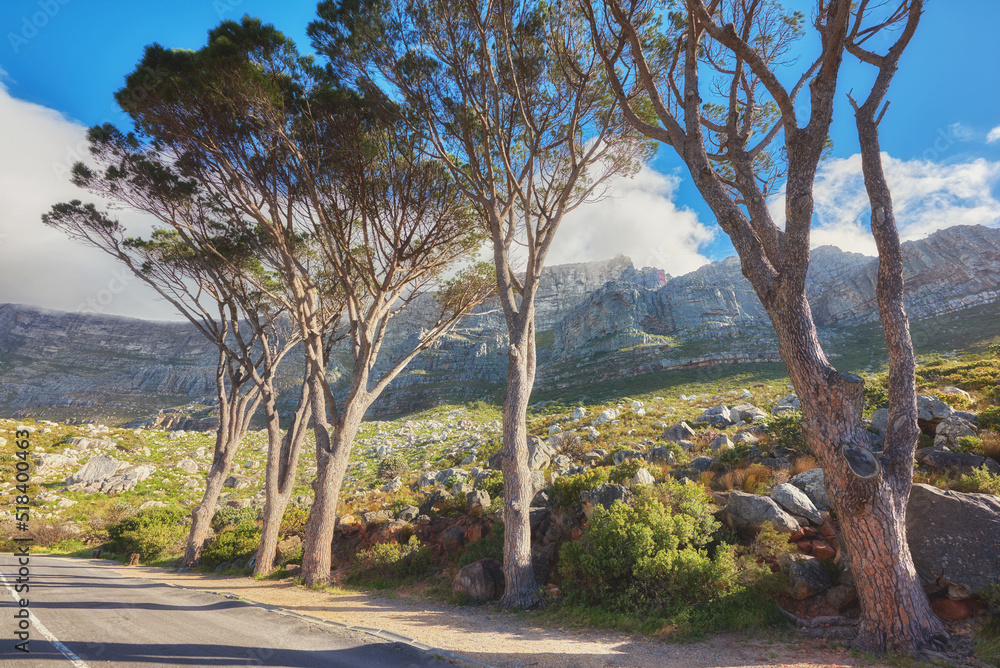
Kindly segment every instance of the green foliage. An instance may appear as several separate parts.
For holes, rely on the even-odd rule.
[[[458,564],[460,568],[486,558],[492,558],[502,563],[503,559],[504,533],[504,527],[502,522],[495,522],[488,534],[469,544],[460,556]]]
[[[723,463],[731,466],[742,462],[750,457],[750,444],[745,442],[734,443],[734,448],[720,454],[719,460]]]
[[[580,503],[580,493],[594,488],[609,481],[609,471],[607,467],[597,467],[583,473],[558,477],[553,484],[553,496],[552,500],[555,505],[568,508],[573,507]]]
[[[970,473],[962,475],[951,487],[957,491],[968,492],[986,493],[1000,496],[1000,475],[990,473],[985,465],[971,471]]]
[[[645,464],[643,460],[637,458],[635,459],[628,459],[612,467],[608,475],[609,481],[618,484],[627,484]]]
[[[387,481],[404,474],[410,469],[409,465],[403,457],[397,454],[390,454],[379,463],[376,475],[378,479]]]
[[[261,532],[253,520],[244,519],[234,527],[219,534],[203,552],[201,561],[204,566],[211,568],[225,562],[231,562],[238,559],[247,559],[255,554],[260,544]]]
[[[211,521],[211,526],[214,531],[221,532],[230,527],[236,526],[246,521],[255,521],[257,517],[257,511],[252,508],[243,508],[221,507],[214,515]]]
[[[183,546],[187,531],[185,526],[181,521],[185,514],[181,509],[168,507],[143,510],[108,527],[109,540],[108,545],[111,550],[124,555],[138,553],[141,560],[147,562],[180,551]]]
[[[359,551],[355,556],[347,580],[353,583],[362,584],[376,588],[387,588],[401,585],[427,574],[432,564],[432,552],[429,546],[422,545],[415,535],[405,544],[390,542],[375,545],[369,549]]]
[[[1000,406],[994,406],[983,410],[978,415],[979,427],[983,429],[1000,430]]]
[[[956,452],[966,453],[981,456],[985,456],[983,450],[983,441],[979,438],[975,436],[964,436],[959,438],[955,444],[951,449]]]
[[[651,495],[641,495],[632,507],[616,501],[608,510],[598,508],[581,540],[563,547],[560,568],[569,605],[613,610],[628,614],[654,617],[683,631],[700,631],[724,628],[742,628],[774,623],[779,616],[770,599],[760,596],[757,590],[767,575],[751,561],[741,565],[731,545],[721,545],[712,556],[698,546],[707,544],[712,537],[704,524],[687,514],[674,512]],[[696,503],[695,497],[678,489],[678,505]]]
[[[487,476],[481,479],[477,484],[477,488],[485,491],[489,494],[491,499],[501,498],[503,495],[504,485],[504,481],[502,472],[497,470],[492,470]]]
[[[864,393],[865,407],[872,411],[888,404],[887,375],[885,372],[874,376],[870,377],[865,380]]]
[[[305,525],[309,512],[308,508],[302,508],[295,506],[288,506],[281,521],[280,534],[285,536],[296,535],[303,536],[305,531]]]
[[[796,546],[789,543],[788,534],[778,531],[770,521],[764,522],[759,532],[753,540],[750,546],[750,553],[767,561],[775,561],[785,554],[796,552]]]
[[[812,454],[805,441],[801,425],[802,416],[800,412],[794,411],[771,417],[764,422],[768,435],[768,443],[770,447],[784,447],[805,454]]]

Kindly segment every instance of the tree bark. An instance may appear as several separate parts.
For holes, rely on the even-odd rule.
[[[261,542],[255,562],[254,575],[258,577],[266,576],[273,571],[282,520],[295,485],[298,460],[306,429],[312,414],[311,398],[308,389],[308,383],[304,382],[298,407],[283,438],[280,427],[280,417],[275,406],[275,395],[272,389],[266,392],[264,401],[269,443],[265,488],[265,504],[263,517]]]
[[[501,463],[504,480],[504,558],[503,569],[506,583],[505,592],[499,603],[502,608],[529,609],[541,604],[533,566],[531,553],[530,506],[534,493],[528,461],[526,414],[535,374],[534,305],[523,301],[520,308],[529,310],[522,315],[521,327],[511,334],[508,362],[508,374],[503,411],[502,446]]]

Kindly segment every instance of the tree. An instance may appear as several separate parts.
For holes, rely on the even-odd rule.
[[[304,546],[303,575],[308,584],[328,581],[337,501],[357,430],[368,407],[416,355],[428,347],[494,290],[479,268],[471,267],[446,282],[442,277],[481,243],[473,212],[444,169],[422,157],[420,138],[408,129],[406,110],[372,90],[349,90],[298,54],[293,43],[272,27],[247,16],[240,22],[224,22],[210,32],[207,46],[197,51],[168,50],[156,45],[149,47],[118,98],[139,129],[161,150],[169,153],[231,225],[241,230],[259,257],[267,257],[283,292],[269,291],[287,308],[304,343],[308,397],[316,442],[317,476]],[[383,373],[373,371],[393,318],[423,295],[436,293],[440,309],[412,347],[393,359]],[[351,360],[348,385],[339,392],[326,377],[331,342],[326,332],[328,298],[343,306]]]
[[[536,371],[535,301],[542,269],[563,216],[581,204],[603,196],[608,178],[635,170],[650,150],[619,116],[581,17],[564,6],[534,3],[422,0],[403,2],[369,0],[361,2],[322,2],[318,9],[320,19],[308,28],[317,50],[329,56],[331,69],[370,88],[385,86],[413,109],[412,129],[424,138],[426,150],[444,166],[481,215],[492,244],[494,270],[509,339],[507,386],[503,407],[502,468],[504,476],[504,570],[506,586],[501,606],[527,608],[540,604],[531,560],[529,510],[534,493],[528,465],[526,413]]]
[[[891,212],[891,199],[881,169],[874,111],[884,97],[899,57],[915,30],[921,9],[921,0],[903,0],[882,20],[866,26],[867,0],[854,7],[846,0],[819,1],[812,21],[821,45],[819,55],[789,90],[779,79],[790,66],[789,50],[805,29],[802,14],[786,14],[770,0],[683,0],[662,13],[653,1],[606,0],[598,6],[583,5],[615,93],[631,123],[645,135],[671,147],[685,163],[694,182],[738,252],[742,269],[774,324],[780,352],[802,404],[804,435],[824,470],[860,594],[863,612],[856,644],[866,649],[914,652],[946,636],[919,583],[906,545],[904,514],[912,477],[912,464],[917,435],[912,352],[902,300],[901,255]],[[881,462],[871,454],[862,422],[863,380],[835,370],[820,347],[805,290],[816,169],[827,145],[839,72],[845,49],[879,68],[875,88],[857,114],[865,176],[873,207],[872,226],[880,255],[878,299],[891,359],[890,428]],[[903,33],[883,58],[859,46],[874,34],[903,25]],[[784,186],[784,228],[779,227],[768,207],[768,198]],[[799,123],[805,105],[795,99],[807,82],[810,90],[807,123]],[[712,87],[701,86],[702,72],[713,75]]]

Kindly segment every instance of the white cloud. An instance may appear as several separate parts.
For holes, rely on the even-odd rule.
[[[695,212],[677,206],[673,201],[679,179],[644,166],[633,178],[617,178],[611,184],[611,196],[597,202],[584,205],[567,215],[561,225],[546,261],[549,265],[607,259],[619,254],[629,256],[636,267],[651,266],[663,269],[673,276],[688,273],[710,261],[698,251],[714,238],[714,228],[700,222]]]
[[[891,189],[897,226],[903,241],[921,238],[935,231],[956,225],[980,224],[994,227],[1000,224],[1000,203],[992,192],[1000,181],[1000,163],[979,159],[963,163],[945,164],[923,160],[898,160],[883,152],[882,158],[887,180]],[[860,154],[846,158],[832,159],[823,163],[817,176],[814,192],[815,206],[815,221],[811,237],[812,246],[833,245],[849,251],[875,255],[876,249],[869,225],[869,203],[862,176]],[[784,196],[778,196],[770,204],[776,219],[783,222]]]
[[[56,111],[14,98],[0,83],[0,278],[0,302],[20,303],[67,311],[92,311],[162,319],[177,319],[175,311],[116,262],[99,251],[71,241],[61,233],[42,224],[40,218],[53,204],[72,199],[92,199],[69,182],[68,176],[71,165],[87,155],[85,127],[69,120]]]
[[[1000,125],[991,129],[987,134],[986,139],[986,143],[992,143],[1000,141]]]

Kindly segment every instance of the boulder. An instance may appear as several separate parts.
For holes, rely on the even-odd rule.
[[[198,472],[198,464],[192,459],[188,458],[184,458],[177,462],[176,467],[185,473],[194,474]]]
[[[552,468],[557,471],[562,472],[569,470],[572,466],[572,459],[566,455],[558,455],[552,459],[551,464]]]
[[[501,564],[497,560],[487,558],[473,563],[461,569],[456,575],[453,581],[453,593],[471,600],[484,601],[499,598],[505,590],[505,581]]]
[[[1000,474],[1000,465],[991,458],[966,453],[954,452],[939,447],[921,448],[916,453],[916,461],[925,466],[933,469],[969,472],[973,469],[985,466],[992,474]]]
[[[431,487],[437,484],[437,472],[428,471],[421,474],[417,481],[417,488]]]
[[[112,476],[124,464],[110,455],[103,455],[91,458],[81,469],[67,479],[67,485],[71,485],[79,483],[89,484],[98,483]]]
[[[695,439],[697,433],[685,422],[681,422],[666,429],[660,436],[660,440],[664,440],[674,442],[689,441]]]
[[[381,490],[382,492],[393,493],[399,491],[403,486],[402,477],[397,476],[382,486]]]
[[[972,400],[972,396],[966,391],[956,387],[952,386],[948,386],[943,389],[942,393],[949,395],[957,395],[962,397],[970,401]]]
[[[616,501],[620,501],[627,504],[632,502],[632,494],[628,488],[624,486],[615,484],[602,484],[592,490],[581,492],[580,498],[584,513],[588,519],[591,518],[597,506],[608,508]]]
[[[417,518],[420,513],[419,507],[412,505],[407,505],[401,509],[397,515],[397,518],[404,521],[412,521]]]
[[[484,490],[475,490],[467,493],[466,496],[466,507],[468,512],[477,511],[482,511],[488,509],[491,504],[491,499],[489,494]]]
[[[228,477],[224,482],[224,487],[240,490],[248,487],[254,483],[254,479],[250,477],[237,475],[234,474]]]
[[[887,425],[887,407],[883,407],[876,409],[872,415],[871,421],[874,432],[884,438]]]
[[[825,476],[822,469],[816,468],[801,473],[791,478],[789,482],[803,491],[819,510],[828,510],[834,506],[828,495],[825,485]]]
[[[600,432],[592,426],[587,429],[587,438],[590,442],[597,440],[600,436]]]
[[[721,405],[705,410],[695,421],[699,423],[705,423],[724,428],[733,424],[738,420],[734,420],[727,406]]]
[[[672,466],[676,465],[676,458],[672,450],[666,446],[654,446],[649,448],[646,454],[646,460],[653,464],[663,464]]]
[[[616,465],[620,464],[628,460],[637,459],[644,459],[644,454],[642,453],[630,450],[620,450],[613,453],[612,458]]]
[[[715,451],[728,451],[734,449],[735,446],[728,436],[724,435],[721,435],[710,442],[710,448]]]
[[[946,588],[959,595],[964,591],[968,595],[981,593],[1000,581],[1000,508],[1000,497],[988,494],[970,494],[940,489],[924,484],[913,484],[907,506],[906,523],[908,541],[918,575],[925,584]]]
[[[937,425],[945,419],[952,415],[954,411],[949,405],[930,395],[921,395],[917,397],[918,419],[918,425],[923,432],[929,436],[935,436]]]
[[[790,514],[803,517],[815,525],[820,525],[823,521],[818,509],[805,493],[791,483],[782,483],[774,487],[769,496]]]
[[[759,438],[750,431],[748,430],[737,432],[732,440],[735,443],[745,443],[749,445],[754,445],[759,442]]]
[[[542,440],[535,436],[528,436],[528,461],[529,469],[533,471],[539,471],[548,467],[551,461],[551,457],[555,454],[553,450],[546,445]]]
[[[40,454],[36,460],[37,467],[36,472],[45,469],[55,469],[78,464],[78,459],[74,456],[55,453]]]
[[[82,437],[73,437],[68,443],[68,447],[79,450],[101,450],[110,448],[114,446],[114,441],[107,437],[98,438]]]
[[[601,424],[617,419],[618,415],[616,409],[611,408],[603,410],[599,415],[597,419],[597,424]]]
[[[583,454],[582,461],[588,465],[597,465],[604,461],[608,453],[602,449],[592,450]]]
[[[772,410],[772,414],[777,416],[782,414],[801,410],[801,403],[798,397],[794,394],[790,394],[778,400]]]
[[[820,560],[815,557],[801,554],[784,554],[779,560],[779,565],[782,571],[789,579],[789,593],[791,597],[800,600],[819,594],[833,586],[832,580]]]
[[[794,533],[799,530],[798,522],[772,499],[765,496],[746,493],[735,490],[729,493],[727,509],[730,525],[736,530],[759,531],[765,522],[770,522],[778,530],[787,533]]]
[[[700,456],[692,461],[689,465],[689,468],[696,473],[703,473],[710,470],[717,460],[706,456]]]
[[[652,486],[656,484],[656,482],[652,475],[644,468],[637,471],[630,481],[629,486],[631,488],[642,485],[647,486]]]
[[[586,408],[581,407],[577,407],[574,411],[572,415],[572,419],[580,419],[584,418],[587,414]]]
[[[953,448],[957,445],[960,438],[967,437],[974,437],[978,434],[971,424],[960,418],[952,415],[938,423],[935,432],[934,446]]]

